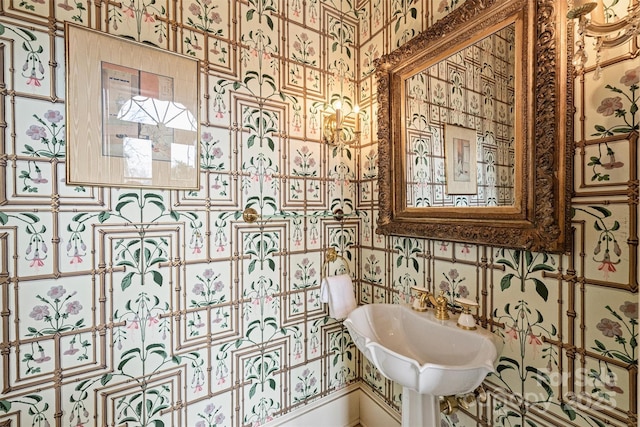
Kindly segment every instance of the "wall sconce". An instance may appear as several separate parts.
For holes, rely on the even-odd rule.
[[[599,78],[600,72],[600,53],[602,49],[618,46],[632,38],[640,35],[640,2],[636,0],[630,0],[626,16],[612,23],[605,23],[605,12],[603,0],[592,1],[586,0],[574,0],[567,14],[567,19],[578,19],[578,38],[576,42],[577,50],[574,56],[573,64],[578,71],[582,70],[587,60],[587,55],[585,51],[585,37],[595,38],[596,64],[595,79]],[[585,16],[591,12],[590,19]]]
[[[355,105],[350,113],[346,115],[343,114],[342,109],[342,105],[340,101],[336,101],[333,105],[335,112],[324,119],[323,134],[323,142],[332,145],[338,145],[342,144],[349,145],[359,142],[361,133],[360,126],[360,119],[359,106]],[[344,119],[352,115],[355,115],[355,125],[353,129],[353,139],[346,140],[343,135],[344,127]]]

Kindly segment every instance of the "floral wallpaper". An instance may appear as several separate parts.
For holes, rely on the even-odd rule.
[[[257,426],[359,380],[355,349],[343,325],[330,319],[319,299],[320,274],[356,268],[359,221],[357,217],[355,147],[329,147],[321,142],[320,127],[330,99],[343,97],[346,105],[354,105],[357,18],[353,5],[318,1],[307,2],[200,0],[142,0],[96,3],[30,0],[0,2],[0,49],[2,61],[2,121],[0,215],[0,283],[2,290],[2,392],[0,396],[0,425],[67,426],[96,425]],[[200,189],[190,191],[72,186],[65,183],[66,127],[80,125],[65,112],[65,68],[64,25],[67,21],[200,59],[201,69]],[[352,265],[332,265],[322,272],[325,248],[335,247]],[[242,210],[251,207],[261,215],[257,224],[243,221]],[[100,76],[74,75],[70,78],[89,80]],[[363,134],[371,138],[370,125]],[[333,218],[338,209],[344,217]]]
[[[407,142],[406,180],[407,207],[459,206],[509,206],[514,204],[515,188],[512,175],[514,158],[514,112],[515,52],[513,48],[515,25],[511,24],[414,75],[407,79],[407,109],[403,121],[406,125],[405,137]],[[472,141],[462,144],[460,138],[472,137]],[[447,157],[455,159],[447,162]]]
[[[435,292],[444,292],[454,309],[456,297],[475,299],[480,306],[476,314],[480,324],[502,337],[504,346],[495,371],[484,383],[488,400],[443,418],[441,427],[480,426],[637,426],[638,330],[638,151],[640,67],[637,38],[616,48],[597,51],[587,38],[587,64],[575,73],[575,164],[572,206],[574,232],[570,251],[562,255],[500,249],[469,244],[402,237],[381,238],[374,233],[375,225],[361,235],[363,268],[360,299],[365,303],[387,302],[404,303],[411,301],[411,286],[425,286]],[[459,6],[463,2],[443,1],[393,1],[387,10],[378,1],[365,2],[360,17],[361,97],[375,101],[375,82],[369,57],[387,53],[440,17]],[[399,410],[401,406],[401,388],[380,376],[369,362],[363,359],[362,380]],[[375,154],[375,141],[361,147],[360,192],[375,197],[376,181],[368,172],[369,157]],[[453,88],[442,95],[437,91],[422,96],[447,114],[458,114]],[[626,14],[627,2],[604,0],[605,15],[611,22]],[[564,20],[567,2],[538,1],[542,11],[554,10]],[[462,110],[463,114],[474,110],[473,102]],[[456,77],[445,83],[455,89]],[[421,154],[416,143],[414,157]],[[375,218],[375,200],[370,211]],[[386,21],[373,16],[390,16]]]
[[[596,67],[595,53],[575,81],[576,98],[574,228],[573,248],[565,255],[549,255],[450,242],[377,235],[375,229],[377,211],[376,90],[373,75],[375,58],[398,47],[460,5],[462,1],[414,0],[130,0],[119,2],[4,0],[0,1],[0,136],[0,257],[2,390],[0,394],[0,426],[69,426],[259,426],[354,383],[372,389],[395,410],[400,409],[401,389],[382,377],[357,351],[344,327],[330,317],[319,299],[320,276],[347,270],[340,262],[323,268],[325,248],[334,248],[346,259],[360,303],[410,302],[410,286],[419,285],[478,300],[481,323],[505,339],[496,373],[487,379],[488,401],[442,419],[445,426],[636,425],[638,284],[637,179],[638,83],[637,40],[603,53]],[[66,21],[200,59],[201,68],[200,188],[194,192],[66,185],[66,128],[79,125],[66,113],[64,31]],[[360,143],[328,145],[322,141],[322,123],[339,99],[348,115],[359,105]],[[243,221],[242,210],[254,207],[261,217],[254,224]],[[346,116],[345,139],[353,137],[355,114]],[[605,0],[610,18],[627,6]]]

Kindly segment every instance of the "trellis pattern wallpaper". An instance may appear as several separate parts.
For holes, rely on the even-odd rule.
[[[514,107],[517,103],[514,97],[515,69],[515,25],[511,24],[408,78],[406,92],[407,110],[403,120],[406,126],[407,207],[460,206],[509,206],[514,204]],[[454,160],[449,164],[446,159],[455,157],[451,146],[445,145],[448,124],[475,131],[476,135],[466,160],[454,165]],[[466,177],[460,181],[468,181],[466,194],[459,191],[451,192],[445,183],[452,182],[454,173],[458,173]]]
[[[443,418],[446,426],[637,426],[638,242],[638,39],[601,55],[599,68],[592,54],[583,73],[576,76],[574,236],[572,250],[561,256],[414,238],[388,238],[375,234],[377,188],[374,59],[398,47],[462,3],[458,0],[131,0],[123,1],[1,0],[0,5],[0,173],[0,207],[1,367],[0,426],[260,426],[348,385],[362,383],[399,411],[402,390],[385,379],[357,352],[343,326],[329,317],[318,296],[325,249],[331,246],[347,259],[360,303],[409,302],[412,284],[480,300],[479,315],[506,341],[495,375],[487,379],[488,403]],[[201,59],[201,188],[194,192],[70,186],[65,184],[65,130],[74,121],[65,114],[65,20]],[[358,103],[362,130],[360,144],[330,146],[321,142],[321,123],[339,97],[347,114]],[[245,207],[256,208],[262,219],[252,225],[241,220]],[[605,0],[609,19],[624,12],[626,4]],[[338,263],[330,266],[331,274],[346,268]],[[557,2],[537,0],[546,7]]]

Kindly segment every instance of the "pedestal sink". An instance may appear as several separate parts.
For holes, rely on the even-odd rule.
[[[473,331],[457,328],[455,319],[443,321],[436,319],[432,311],[419,313],[404,305],[388,304],[371,304],[361,306],[351,312],[344,323],[357,347],[385,377],[403,386],[402,427],[440,427],[439,397],[467,393],[476,389],[482,382],[487,374],[494,371],[494,364],[498,356],[497,339],[486,330],[480,329]]]

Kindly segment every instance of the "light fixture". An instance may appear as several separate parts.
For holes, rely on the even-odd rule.
[[[345,145],[351,145],[360,141],[360,119],[359,106],[355,105],[350,113],[346,114],[343,113],[342,102],[340,100],[333,102],[333,107],[334,113],[329,115],[324,119],[323,132],[323,142],[334,146]],[[345,128],[345,119],[354,115],[354,124],[353,128]]]
[[[578,19],[578,38],[576,42],[577,50],[574,55],[573,64],[579,72],[583,69],[588,57],[585,51],[585,37],[595,38],[596,66],[594,78],[599,78],[600,72],[600,62],[601,50],[621,45],[633,37],[640,35],[640,0],[630,0],[626,16],[610,23],[606,22],[603,0],[592,1],[586,0],[573,0],[573,6],[570,1],[570,8],[567,14],[568,19]],[[590,14],[590,18],[587,18],[586,14]]]

